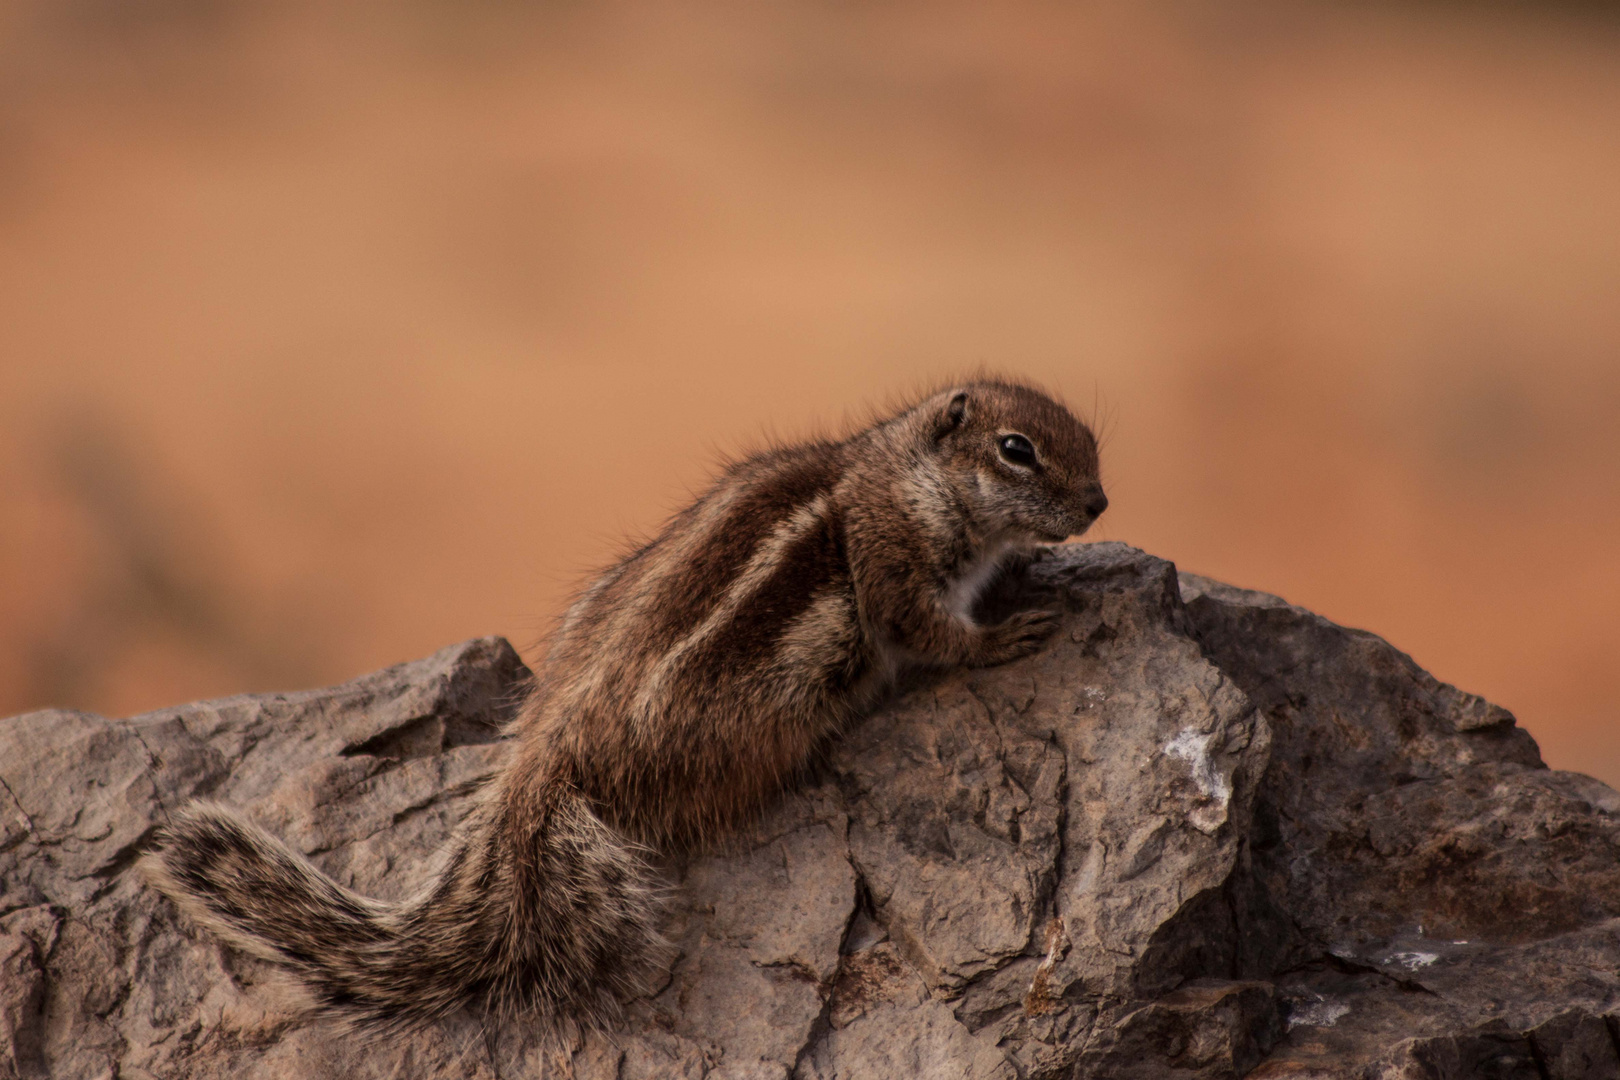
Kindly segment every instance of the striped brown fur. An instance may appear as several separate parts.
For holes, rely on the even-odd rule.
[[[1093,434],[1058,402],[1023,385],[985,380],[942,391],[845,439],[771,449],[731,465],[705,494],[583,591],[555,631],[529,700],[515,721],[508,756],[451,843],[440,875],[418,896],[392,906],[354,895],[233,810],[201,804],[178,816],[144,866],[151,880],[202,923],[238,946],[292,968],[328,1008],[364,1022],[409,1026],[473,1005],[502,1016],[526,1013],[553,1023],[606,1024],[668,964],[668,948],[659,937],[659,881],[644,856],[652,850],[693,851],[753,820],[846,725],[872,705],[906,664],[990,665],[1032,652],[1056,625],[1050,612],[1024,612],[990,627],[972,621],[973,601],[1007,556],[1084,531],[1105,507]]]

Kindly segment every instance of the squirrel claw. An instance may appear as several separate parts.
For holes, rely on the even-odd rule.
[[[1016,613],[1001,623],[986,629],[983,662],[986,666],[1007,662],[1036,652],[1060,625],[1061,617],[1057,612],[1036,609]]]

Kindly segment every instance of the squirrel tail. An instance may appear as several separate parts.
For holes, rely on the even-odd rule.
[[[239,948],[288,967],[308,986],[321,1006],[366,1026],[411,1028],[471,1005],[505,1018],[527,1014],[555,1024],[605,1026],[618,1017],[624,1001],[651,991],[650,977],[667,961],[670,949],[657,932],[661,895],[641,850],[603,823],[578,794],[552,789],[539,803],[513,812],[487,797],[448,844],[448,859],[434,880],[416,896],[396,904],[379,903],[344,888],[242,814],[217,804],[197,803],[176,815],[141,866],[149,881],[203,925]]]

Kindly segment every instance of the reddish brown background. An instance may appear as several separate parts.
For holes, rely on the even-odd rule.
[[[1620,782],[1614,682],[1620,662],[1620,21],[1599,6],[1358,3],[742,3],[693,6],[433,0],[265,5],[212,0],[44,0],[0,6],[0,713],[65,703],[119,715],[210,694],[320,684],[492,631],[532,644],[578,577],[682,501],[720,453],[837,424],[912,388],[982,364],[1039,379],[1102,421],[1112,508],[1098,530],[1214,576],[1267,590],[1385,635],[1439,675],[1514,708],[1553,762]]]

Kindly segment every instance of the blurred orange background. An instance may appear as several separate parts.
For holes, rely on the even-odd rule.
[[[1620,19],[1603,6],[1279,2],[610,4],[501,0],[252,4],[221,0],[9,0],[0,19],[0,714],[56,703],[120,715],[205,696],[330,682],[479,634],[536,642],[574,583],[702,486],[718,455],[839,425],[916,387],[982,366],[1037,379],[1101,422],[1111,509],[1095,532],[1383,634],[1435,673],[1514,709],[1552,762],[1620,783],[1614,681],[1620,662]]]

